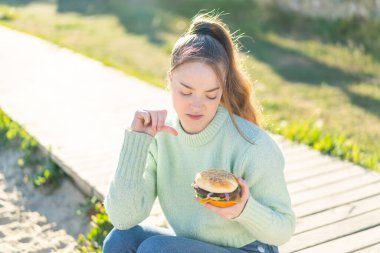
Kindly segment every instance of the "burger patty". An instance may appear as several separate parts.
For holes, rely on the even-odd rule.
[[[229,194],[230,200],[234,200],[239,198],[241,197],[240,193],[241,193],[240,189],[240,185],[236,190],[230,193]],[[210,192],[207,191],[203,189],[198,187],[199,188],[195,188],[195,190],[201,197],[206,198],[207,198],[207,196]],[[224,199],[225,197],[225,193],[214,193],[209,197],[219,197]]]

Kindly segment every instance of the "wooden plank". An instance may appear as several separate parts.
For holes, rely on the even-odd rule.
[[[281,150],[284,150],[292,147],[293,145],[294,147],[294,143],[293,143],[289,141],[284,140],[286,141],[284,141],[281,139],[275,141],[279,144]]]
[[[327,210],[332,208],[346,204],[355,201],[377,195],[380,193],[380,183],[373,183],[375,184],[370,184],[361,188],[348,191],[317,200],[296,206],[293,209],[298,217],[302,217]]]
[[[380,225],[375,227],[368,229],[331,241],[312,247],[296,252],[299,253],[315,253],[328,252],[341,253],[356,252],[356,250],[361,249],[369,245],[372,245],[376,243],[380,242]],[[281,251],[279,252],[293,252],[291,251]]]
[[[380,173],[372,171],[367,171],[368,173],[357,177],[353,177],[346,180],[336,182],[322,187],[295,193],[291,195],[292,205],[295,206],[331,195],[357,188],[373,183],[380,181]]]
[[[103,169],[99,169],[91,171],[92,170],[87,170],[85,171],[83,170],[79,172],[80,177],[83,178],[91,184],[92,186],[97,187],[100,185],[104,184],[104,183],[109,181],[112,175],[111,174],[113,173],[111,173],[104,168]]]
[[[358,166],[352,165],[351,167],[345,168],[340,171],[335,171],[331,173],[318,176],[300,181],[294,182],[287,185],[289,192],[292,194],[319,187],[324,187],[329,184],[339,181],[348,179],[349,178],[358,176],[366,173],[366,170]]]
[[[109,186],[109,182],[105,182],[102,184],[100,184],[96,187],[95,192],[94,192],[97,197],[102,201],[104,200],[104,198],[108,191]]]
[[[64,154],[64,159],[70,161],[75,161],[78,163],[84,163],[96,161],[95,162],[111,159],[114,159],[118,157],[120,150],[118,151],[111,152],[107,152],[91,153],[86,153],[84,152],[80,154]]]
[[[377,244],[361,249],[357,251],[354,252],[358,253],[379,253],[380,251],[380,243],[377,243]]]
[[[327,160],[331,162],[336,160],[338,159],[334,159],[329,156],[322,155],[318,153],[313,152],[303,156],[301,156],[291,159],[288,157],[285,158],[285,167],[290,171],[296,171],[301,169],[301,170],[306,167],[313,166]]]
[[[335,171],[340,170],[346,167],[348,167],[347,165],[340,162],[336,162],[329,160],[331,161],[325,161],[322,163],[315,163],[317,164],[311,166],[309,165],[305,165],[301,170],[286,172],[285,174],[285,178],[287,183],[291,183],[295,182],[309,178],[321,175]]]
[[[297,218],[296,230],[294,235],[300,234],[300,233],[330,224],[355,216],[380,208],[380,194],[368,198],[353,202],[349,203],[345,205],[334,208],[315,214],[301,218]]]
[[[288,143],[290,142],[286,140],[283,136],[279,136],[279,137],[273,135],[273,133],[269,133],[270,136],[274,139],[276,143],[280,146],[281,150],[286,149],[293,143]]]
[[[311,151],[306,150],[302,149],[304,150],[297,151],[293,153],[289,154],[288,154],[286,150],[283,152],[285,159],[286,164],[292,164],[297,163],[301,161],[305,161],[313,158],[317,158],[321,156],[321,154],[311,150]]]
[[[355,232],[364,230],[375,226],[380,225],[380,209],[377,209],[364,214],[360,215],[341,221],[328,225],[309,231],[293,236],[283,249],[286,251],[291,252],[300,250],[342,237],[355,233]]]
[[[313,150],[308,146],[303,144],[294,143],[292,146],[288,147],[289,148],[283,151],[283,152],[288,155],[296,154],[300,154],[300,152]]]
[[[289,167],[287,173],[291,173],[289,174],[296,173],[302,171],[306,167],[319,167],[319,165],[324,165],[329,163],[338,162],[342,162],[329,156],[326,156],[318,154],[310,158],[304,159],[300,161],[298,161],[290,162],[286,161],[285,167]]]
[[[73,167],[80,169],[80,170],[90,174],[93,173],[97,173],[98,170],[105,170],[109,172],[113,172],[116,168],[117,165],[114,160],[106,159],[102,160],[94,161],[90,161],[83,163],[79,162],[75,160],[71,160],[70,163]]]

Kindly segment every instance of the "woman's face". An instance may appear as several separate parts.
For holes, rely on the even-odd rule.
[[[197,61],[191,61],[182,64],[171,72],[169,75],[169,79],[172,98],[174,108],[180,120],[182,126],[187,133],[192,134],[198,133],[207,127],[215,115],[222,96],[222,88],[215,72],[212,67],[204,63]]]

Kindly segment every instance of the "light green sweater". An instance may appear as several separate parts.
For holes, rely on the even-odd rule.
[[[104,204],[111,223],[118,229],[128,229],[142,222],[150,213],[154,200],[158,196],[164,214],[177,236],[181,236],[208,242],[223,246],[236,247],[241,247],[256,240],[273,245],[282,245],[290,239],[295,230],[295,215],[291,207],[291,203],[284,176],[284,158],[280,149],[275,141],[262,129],[240,117],[234,115],[241,130],[247,134],[257,145],[253,145],[243,139],[236,129],[227,111],[223,106],[219,106],[216,115],[207,127],[201,133],[190,135],[185,132],[176,116],[166,122],[177,130],[180,135],[174,136],[164,132],[158,133],[154,138],[147,134],[126,130],[124,141],[115,173],[111,180]],[[192,198],[195,194],[191,185],[197,172],[211,168],[223,169],[243,178],[249,185],[251,195],[242,213],[237,218],[230,220],[221,217],[209,210]]]

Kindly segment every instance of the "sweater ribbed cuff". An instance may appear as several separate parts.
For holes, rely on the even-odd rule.
[[[154,137],[147,134],[133,131],[126,129],[125,131],[125,135],[122,149],[120,154],[119,161],[115,174],[114,181],[117,184],[125,184],[132,185],[140,183],[143,179],[143,173],[145,168],[149,147]]]
[[[273,219],[273,211],[269,208],[263,205],[250,196],[248,200],[244,209],[240,215],[232,220],[240,223],[249,227],[250,227],[250,229],[254,228],[258,231],[262,231],[269,228],[271,226]]]

